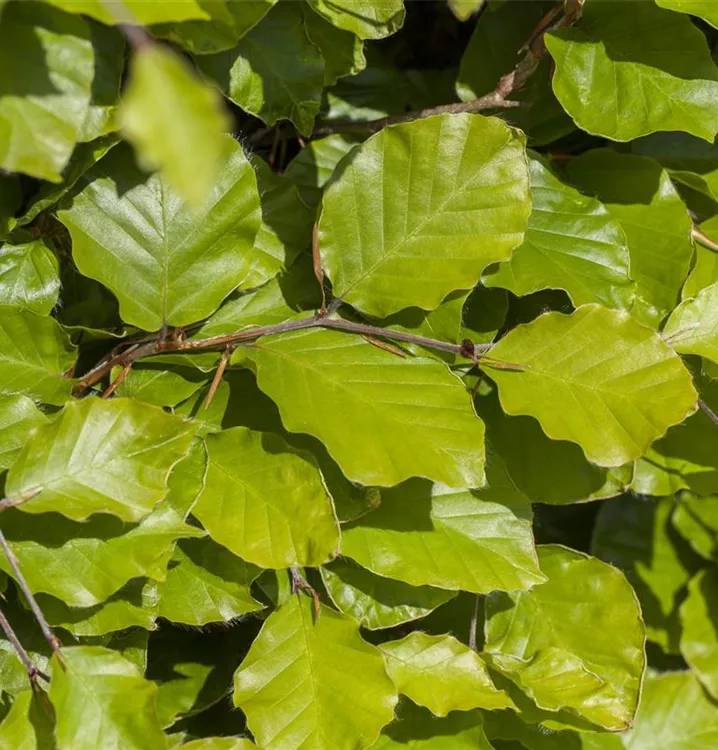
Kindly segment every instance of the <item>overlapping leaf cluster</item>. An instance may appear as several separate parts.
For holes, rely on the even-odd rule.
[[[711,0],[567,0],[563,2],[330,0],[12,0],[0,3],[0,474],[4,487],[0,529],[12,553],[1,558],[3,637],[0,641],[0,748],[60,748],[333,750],[414,748],[694,750],[718,745],[718,90],[718,17]],[[63,645],[53,654],[28,606],[32,595]]]

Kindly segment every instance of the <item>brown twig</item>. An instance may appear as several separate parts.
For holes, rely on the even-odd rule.
[[[324,285],[324,273],[322,265],[318,235],[318,225],[315,223],[312,230],[312,250],[313,268],[315,276],[319,284],[321,290],[322,300],[321,307],[319,313],[320,316],[325,316],[327,312],[326,303],[326,297]]]
[[[129,361],[124,367],[119,375],[102,394],[101,398],[105,399],[109,398],[130,373],[133,366],[133,361]]]
[[[314,605],[314,612],[316,621],[320,620],[321,610],[321,602],[317,592],[306,580],[299,572],[297,568],[291,566],[290,573],[293,592],[299,597],[300,591],[308,594],[312,597]]]
[[[229,359],[233,350],[233,347],[227,346],[222,353],[217,369],[211,383],[210,388],[203,403],[203,408],[207,409],[210,405],[213,399],[221,381],[227,366]]]
[[[706,248],[715,252],[718,252],[718,243],[705,234],[699,227],[694,226],[691,233],[694,241]]]
[[[0,609],[0,626],[4,632],[8,640],[12,645],[15,650],[27,673],[31,686],[35,686],[36,678],[40,677],[47,682],[49,682],[49,677],[37,667],[32,662],[27,652],[22,645],[12,627],[2,611]]]
[[[712,422],[718,426],[718,416],[706,403],[702,398],[698,398],[697,404],[704,413],[710,418]]]

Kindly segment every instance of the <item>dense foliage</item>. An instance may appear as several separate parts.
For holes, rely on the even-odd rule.
[[[0,589],[0,749],[265,750],[705,750],[718,747],[718,131],[718,4],[713,0],[123,0],[1,0],[0,5],[0,482]]]

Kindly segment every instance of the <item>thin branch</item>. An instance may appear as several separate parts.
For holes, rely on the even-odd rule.
[[[106,399],[114,393],[119,386],[128,376],[133,366],[133,362],[129,361],[124,367],[118,376],[102,394],[101,398]]]
[[[699,227],[694,226],[691,233],[694,241],[706,248],[715,252],[718,252],[718,243],[705,234]]]
[[[480,601],[480,596],[475,594],[475,600],[471,619],[469,637],[469,648],[474,651],[477,651],[477,630]]]
[[[325,288],[324,287],[324,272],[322,266],[318,234],[318,227],[315,222],[312,229],[312,250],[313,268],[315,276],[319,284],[321,290],[322,300],[321,307],[319,313],[320,316],[325,316],[327,313]]]
[[[705,402],[702,398],[698,398],[697,404],[711,420],[714,424],[718,426],[718,416]]]
[[[208,392],[203,404],[203,408],[205,409],[209,408],[221,381],[233,349],[231,346],[227,346],[223,352],[219,363]]]
[[[25,596],[28,603],[40,627],[45,638],[59,661],[63,664],[63,660],[60,651],[60,641],[54,634],[51,629],[27,583],[20,569],[18,561],[14,554],[1,530],[0,531],[0,544],[10,565],[14,574],[15,581]]]
[[[0,609],[0,626],[15,650],[28,675],[31,685],[34,685],[38,676],[49,683],[49,677],[37,667],[31,660],[27,652],[22,645],[12,627],[2,611]]]

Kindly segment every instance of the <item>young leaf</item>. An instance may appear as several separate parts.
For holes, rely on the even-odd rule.
[[[67,404],[62,412],[52,423],[37,430],[24,447],[8,475],[6,493],[12,498],[41,493],[20,507],[27,513],[59,512],[75,520],[84,520],[94,513],[111,513],[126,521],[139,521],[165,496],[170,469],[188,452],[193,433],[192,425],[159,409],[128,399],[101,400],[95,397]]]
[[[616,308],[628,309],[633,299],[633,286],[629,272],[629,253],[624,233],[619,223],[597,200],[585,197],[558,179],[541,159],[534,157],[529,159],[533,205],[524,242],[515,249],[510,260],[502,262],[495,271],[490,270],[483,279],[488,287],[504,287],[520,297],[544,288],[565,289],[575,306],[593,302]]]
[[[166,578],[158,587],[159,605],[158,614],[169,621],[194,626],[201,626],[211,622],[225,622],[263,607],[251,595],[249,586],[261,571],[253,565],[245,562],[210,539],[184,540],[178,544],[169,565]]]
[[[12,706],[0,725],[0,750],[53,750],[55,746],[53,731],[54,730],[52,712],[46,695],[43,691],[27,690],[18,695],[13,702]]]
[[[681,422],[694,409],[697,397],[690,375],[678,356],[651,330],[637,323],[625,313],[609,310],[596,305],[584,305],[570,315],[552,312],[509,332],[491,351],[491,358],[523,366],[521,370],[496,369],[485,363],[498,387],[502,407],[507,414],[524,414],[536,417],[549,438],[579,443],[589,461],[602,466],[620,466],[642,455],[653,440],[659,437],[672,425]]]
[[[412,476],[424,476],[454,487],[476,487],[484,485],[483,423],[475,416],[469,398],[459,380],[441,364],[425,358],[403,359],[352,336],[340,332],[311,330],[263,338],[247,351],[238,351],[232,359],[249,359],[256,367],[259,386],[278,406],[285,428],[293,432],[306,432],[322,441],[347,478],[365,485],[392,486]]]
[[[340,558],[321,568],[322,580],[332,601],[343,613],[351,617],[370,630],[388,628],[415,620],[429,614],[434,609],[452,599],[456,594],[452,592],[427,586],[413,586],[404,582],[378,576],[348,560]]]
[[[704,35],[686,18],[665,11],[652,3],[590,2],[584,7],[580,23],[574,28],[564,28],[545,35],[546,45],[556,64],[553,87],[559,101],[580,127],[590,133],[619,141],[628,141],[656,131],[685,131],[711,141],[718,131],[718,111],[713,103],[718,95],[718,72],[711,59]]]
[[[260,283],[252,249],[260,221],[260,209],[255,174],[240,146],[231,136],[226,136],[221,158],[222,166],[217,180],[207,196],[206,208],[201,214],[191,210],[159,175],[147,176],[136,167],[126,148],[116,147],[92,170],[80,179],[82,188],[73,200],[71,207],[57,213],[72,235],[74,259],[82,273],[103,283],[118,297],[122,317],[127,322],[149,331],[157,330],[164,324],[182,326],[211,315],[233,288]]]
[[[209,77],[241,108],[261,119],[270,126],[282,118],[291,120],[302,135],[310,136],[319,109],[324,81],[324,61],[319,50],[309,39],[305,31],[302,9],[295,3],[280,2],[232,49],[213,55],[204,55],[196,61],[201,70]]]
[[[49,315],[56,303],[60,287],[58,264],[56,257],[42,239],[17,245],[5,244],[0,247],[0,301],[4,304],[18,306],[39,314]]]
[[[597,196],[622,226],[628,242],[631,275],[636,281],[636,300],[633,313],[640,321],[657,328],[664,316],[674,308],[678,300],[681,287],[689,271],[693,254],[693,245],[691,239],[692,221],[667,172],[649,158],[627,154],[619,154],[607,149],[596,149],[583,154],[569,165],[569,177],[583,191]]]
[[[4,8],[0,21],[0,121],[0,167],[54,182],[62,181],[60,173],[67,163],[80,134],[89,107],[94,68],[94,55],[88,24],[79,17],[65,14],[43,3],[13,3]]]
[[[224,109],[220,94],[212,87],[201,81],[183,59],[166,47],[155,44],[145,44],[133,53],[129,78],[118,114],[120,124],[126,136],[136,146],[139,165],[148,170],[161,169],[168,183],[191,205],[200,211],[207,202],[218,174],[224,152],[223,133],[230,129],[230,119]]]
[[[362,39],[377,39],[386,37],[397,31],[404,24],[405,14],[402,0],[309,0],[310,7],[336,27],[353,33]]]
[[[156,705],[157,686],[143,677],[136,666],[112,650],[95,646],[76,646],[63,649],[63,664],[59,664],[56,656],[53,661],[53,676],[49,693],[57,718],[55,737],[60,748],[99,747],[124,747],[136,750],[162,750],[167,747],[167,740],[159,724]]]
[[[244,560],[266,568],[283,568],[291,566],[320,565],[336,555],[339,544],[339,531],[332,505],[317,467],[307,456],[293,449],[279,436],[238,427],[207,436],[208,463],[204,489],[192,511],[214,539]]]
[[[427,707],[437,716],[443,717],[452,711],[467,711],[475,708],[498,709],[513,707],[513,703],[504,691],[496,688],[492,682],[486,665],[477,653],[450,636],[435,636],[415,632],[400,640],[385,642],[379,647],[385,657],[388,674],[396,685],[398,690],[419,705]]]
[[[681,622],[683,631],[680,638],[680,652],[712,698],[718,699],[718,613],[718,597],[716,593],[718,581],[718,574],[714,567],[700,572],[690,581],[687,597],[680,607]]]
[[[485,649],[494,666],[506,674],[542,708],[552,711],[564,708],[584,719],[612,730],[621,730],[630,726],[637,706],[645,659],[643,651],[644,630],[636,597],[623,575],[611,566],[582,554],[556,545],[539,547],[540,567],[549,580],[525,592],[509,593],[495,592],[486,601]]]
[[[684,300],[672,313],[665,326],[663,333],[666,342],[679,353],[700,355],[718,364],[718,281],[710,286],[700,291],[695,298]]]
[[[24,396],[8,396],[0,395],[0,471],[7,469],[12,465],[17,455],[35,429],[47,423],[47,418],[35,405],[30,399]]]
[[[332,282],[335,295],[370,314],[383,317],[407,307],[436,308],[447,294],[458,289],[472,289],[487,264],[507,259],[514,248],[522,242],[530,211],[529,181],[523,136],[497,119],[468,114],[444,115],[427,118],[382,130],[359,147],[339,177],[326,189],[319,225],[319,238],[324,268]]]
[[[69,338],[54,319],[29,312],[10,305],[0,305],[0,394],[24,394],[41,402],[58,405],[63,403],[70,397],[71,381],[63,377],[64,373],[72,367],[75,360],[75,351]]]
[[[693,672],[685,672],[647,673],[642,695],[641,704],[634,727],[622,737],[626,750],[711,750],[718,742],[718,713],[715,702],[708,696]]]
[[[527,589],[545,580],[538,567],[531,529],[531,512],[528,500],[515,489],[506,476],[495,477],[491,471],[489,488],[480,491],[458,490],[416,479],[382,492],[381,506],[342,528],[342,553],[377,574],[400,580],[415,586],[429,585],[447,589],[486,593],[497,589],[510,591]]]
[[[234,702],[246,713],[248,725],[261,747],[271,750],[306,747],[315,750],[332,750],[338,747],[367,747],[376,739],[382,727],[391,721],[397,698],[395,688],[386,674],[382,657],[376,649],[361,639],[356,622],[323,605],[316,620],[311,599],[300,594],[269,616],[235,675]]]

